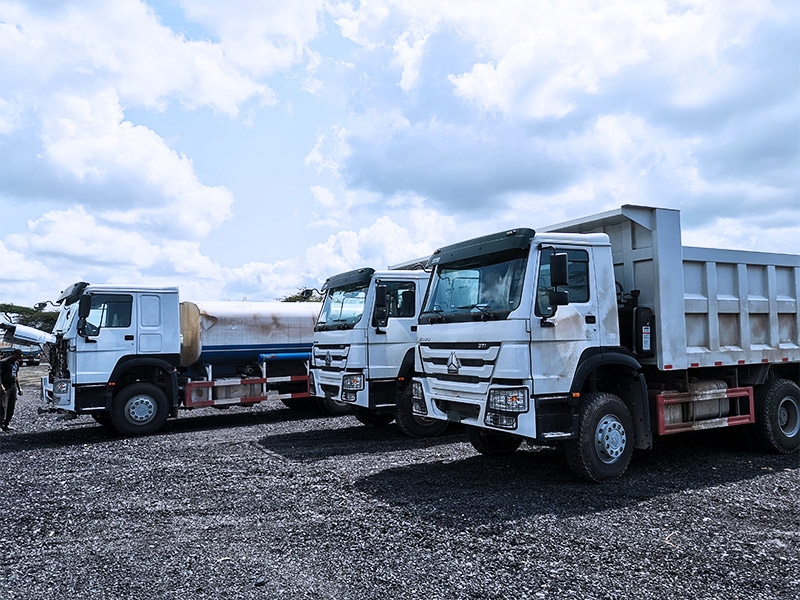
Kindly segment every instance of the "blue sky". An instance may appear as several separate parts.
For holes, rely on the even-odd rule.
[[[52,298],[74,281],[176,284],[186,299],[275,300],[351,267],[388,265],[428,254],[438,246],[515,226],[543,226],[631,203],[681,209],[685,244],[798,253],[800,234],[800,9],[794,0],[749,1],[610,0],[606,2],[515,0],[368,1],[144,0],[29,2],[0,0],[0,301],[26,305]]]

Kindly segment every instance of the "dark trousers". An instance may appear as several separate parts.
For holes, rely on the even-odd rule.
[[[6,390],[1,396],[0,401],[0,426],[4,427],[8,426],[13,416],[17,398],[17,390],[16,385],[5,386]]]

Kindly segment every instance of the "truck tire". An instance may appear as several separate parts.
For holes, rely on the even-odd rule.
[[[350,404],[325,397],[317,397],[317,404],[321,411],[330,416],[338,416],[352,413],[352,407]]]
[[[474,426],[466,426],[468,439],[476,451],[484,455],[491,456],[495,456],[508,455],[513,453],[518,449],[522,442],[522,438],[513,434],[486,429]]]
[[[388,412],[381,412],[367,409],[356,405],[353,409],[353,416],[361,423],[368,426],[381,427],[389,425],[391,422],[395,420],[395,415]]]
[[[112,405],[111,420],[115,428],[123,435],[144,435],[153,433],[159,430],[165,422],[169,412],[166,396],[163,390],[153,384],[138,382],[127,386],[120,391],[114,399]]]
[[[404,388],[396,408],[395,415],[398,426],[402,433],[412,438],[424,438],[437,436],[444,432],[448,425],[447,421],[418,416],[413,413],[413,399],[411,385],[407,384]]]
[[[758,388],[756,395],[756,436],[759,443],[765,450],[785,454],[790,454],[798,451],[800,447],[800,387],[792,381],[783,379],[769,381]]]
[[[631,458],[634,445],[633,420],[627,406],[616,396],[609,393],[596,392],[585,395],[580,409],[578,438],[565,443],[566,458],[571,469],[576,476],[587,481],[600,482],[618,478],[626,471]]]

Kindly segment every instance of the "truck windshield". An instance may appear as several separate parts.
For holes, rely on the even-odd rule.
[[[351,329],[361,320],[364,310],[368,286],[358,286],[332,289],[327,291],[315,330],[322,331],[337,329]]]
[[[459,321],[504,319],[519,306],[521,297],[528,252],[526,249],[473,257],[460,261],[437,266],[431,280],[429,291],[420,318],[420,323],[430,323]]]

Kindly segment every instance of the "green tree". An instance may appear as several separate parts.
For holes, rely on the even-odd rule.
[[[305,288],[300,288],[297,292],[281,299],[282,302],[321,302],[323,298],[316,290],[309,290]]]

